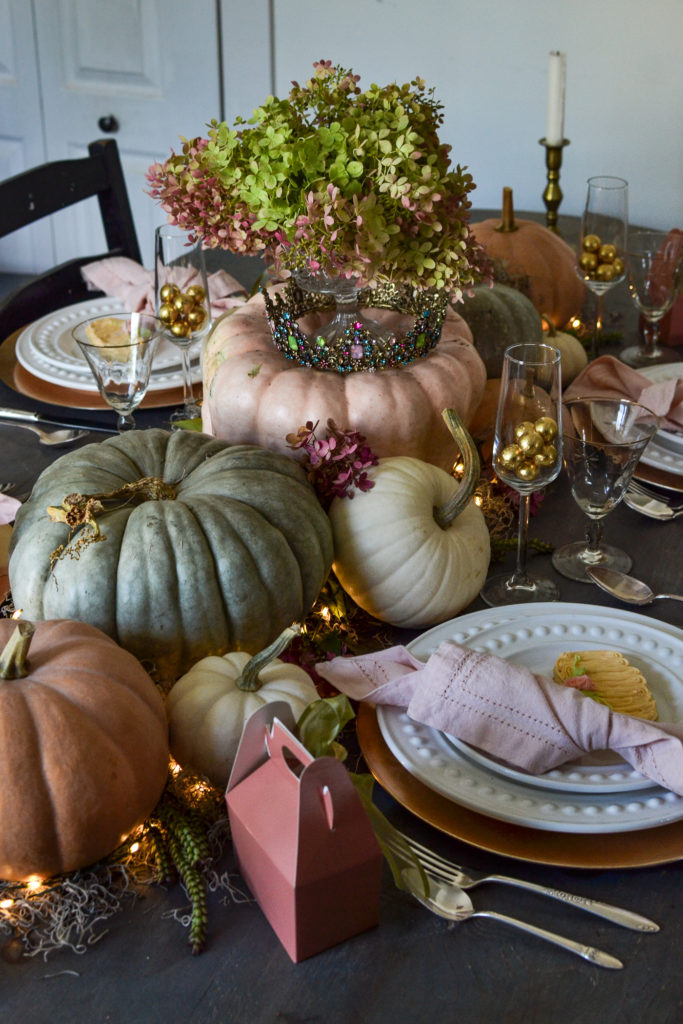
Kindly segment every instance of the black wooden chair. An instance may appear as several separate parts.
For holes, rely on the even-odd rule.
[[[56,309],[103,294],[88,290],[79,270],[83,265],[106,256],[123,255],[141,263],[141,256],[116,141],[107,139],[90,143],[88,157],[46,163],[0,182],[0,237],[77,203],[96,196],[99,202],[108,250],[104,253],[87,255],[65,262],[16,289],[0,302],[0,342],[16,330]]]

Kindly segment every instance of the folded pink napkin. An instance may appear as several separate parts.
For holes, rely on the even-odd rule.
[[[401,645],[376,653],[354,657],[339,657],[316,665],[316,670],[325,680],[353,699],[403,707],[412,719],[447,733],[522,770],[538,775],[593,750],[612,749],[654,783],[683,795],[683,725],[655,723],[613,712],[572,688],[554,683],[493,655],[480,653],[451,642],[445,642],[423,663]]]
[[[21,502],[7,494],[0,493],[0,526],[8,524],[14,521],[15,515],[17,510],[20,506]]]
[[[81,267],[82,276],[90,288],[120,299],[127,310],[153,312],[155,308],[154,283],[154,273],[126,257],[110,257]],[[220,270],[208,276],[208,285],[213,318],[229,309],[244,303],[247,297],[244,288],[227,272]],[[185,280],[178,278],[180,288],[188,287],[195,275],[189,270]]]
[[[661,425],[664,429],[683,432],[683,378],[674,378],[658,383],[654,383],[637,371],[611,356],[605,355],[589,363],[579,374],[564,392],[564,399],[603,397],[630,398],[644,405],[661,418]]]

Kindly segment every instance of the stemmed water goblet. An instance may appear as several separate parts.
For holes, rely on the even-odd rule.
[[[573,498],[588,518],[585,541],[573,542],[558,549],[553,553],[552,562],[556,570],[570,579],[592,582],[586,571],[598,565],[629,572],[633,561],[625,551],[602,543],[602,521],[622,499],[630,483],[639,458],[658,428],[658,419],[647,407],[626,399],[596,398],[570,400],[564,405],[563,436],[564,462],[571,485]]]
[[[152,363],[163,326],[158,318],[150,314],[131,312],[91,318],[76,325],[71,332],[90,368],[102,397],[118,415],[117,422],[119,432],[135,428],[133,413],[143,399],[148,388]]]
[[[596,298],[596,309],[591,347],[591,357],[595,358],[598,353],[602,328],[605,293],[625,279],[626,271],[625,257],[628,217],[628,183],[622,178],[611,176],[596,176],[588,179],[586,200],[582,217],[576,263],[576,272]]]
[[[633,367],[642,367],[674,360],[678,358],[673,352],[663,350],[659,344],[659,332],[660,322],[673,305],[680,285],[681,244],[675,233],[650,230],[629,231],[627,258],[628,286],[633,301],[644,321],[644,343],[628,347],[619,353],[620,360]]]
[[[194,343],[205,337],[211,325],[211,312],[205,264],[201,241],[192,242],[187,231],[173,225],[165,224],[155,229],[155,293],[156,311],[164,327],[164,336],[179,349],[181,357],[184,399],[183,406],[172,413],[170,419],[172,429],[186,421],[196,420],[201,417],[201,410],[194,396],[190,350]]]
[[[561,404],[561,353],[553,346],[537,343],[523,343],[512,346],[505,351],[493,447],[493,467],[498,478],[520,494],[516,568],[512,575],[498,575],[489,579],[481,592],[482,600],[493,606],[515,603],[557,600],[560,591],[552,580],[530,576],[526,569],[528,529],[531,495],[547,485],[558,476],[562,463]]]

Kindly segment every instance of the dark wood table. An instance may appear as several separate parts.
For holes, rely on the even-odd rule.
[[[376,801],[392,822],[475,872],[507,873],[631,908],[660,922],[661,932],[643,936],[551,900],[501,886],[485,886],[472,893],[477,907],[503,911],[607,950],[624,961],[625,970],[613,972],[590,966],[569,954],[498,923],[482,919],[454,926],[437,918],[395,888],[385,868],[379,927],[294,966],[254,902],[235,903],[219,894],[211,896],[207,950],[195,959],[190,955],[185,932],[167,913],[185,904],[180,890],[151,887],[137,902],[106,922],[104,938],[83,956],[67,953],[0,965],[0,1001],[4,1019],[29,1024],[69,1024],[84,1020],[113,1024],[184,1024],[216,1021],[225,1024],[372,1024],[456,1021],[460,1024],[637,1024],[678,1024],[683,1018],[683,986],[679,960],[683,940],[682,861],[628,869],[556,867],[494,854],[442,833],[408,811],[377,785]],[[608,539],[633,555],[633,571],[657,589],[683,591],[682,520],[662,524],[645,518],[621,504],[605,522]],[[41,446],[33,435],[18,429],[0,429],[0,480],[14,480],[18,490],[28,489],[41,470],[61,453]],[[585,523],[563,476],[551,486],[529,533],[555,544],[581,537]],[[602,607],[623,607],[595,587],[557,577],[548,555],[530,555],[530,567],[555,577],[562,591],[556,614],[561,619],[571,601]],[[660,602],[638,613],[683,628],[683,603]],[[139,426],[163,425],[167,410],[138,413]],[[0,404],[33,405],[0,383]],[[653,861],[657,860],[657,829],[648,832]],[[234,870],[231,853],[226,854],[225,869]],[[485,607],[478,599],[467,612]]]

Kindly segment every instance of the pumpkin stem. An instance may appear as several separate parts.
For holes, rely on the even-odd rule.
[[[28,668],[27,657],[32,637],[35,631],[35,625],[27,620],[20,620],[0,655],[0,679],[16,679],[23,678],[28,675]]]
[[[495,230],[502,233],[510,233],[519,229],[515,222],[514,217],[513,196],[513,192],[511,188],[507,186],[503,188],[502,203],[502,216],[501,223],[496,226]]]
[[[261,688],[262,683],[259,678],[259,672],[285,650],[295,636],[301,632],[299,623],[294,623],[291,627],[287,627],[271,644],[262,651],[252,657],[247,663],[237,681],[237,687],[243,691],[254,692]]]
[[[557,332],[554,324],[552,320],[548,314],[542,313],[540,314],[542,322],[547,326],[547,331],[548,337],[552,338],[556,336]]]
[[[70,529],[67,543],[60,545],[50,554],[50,567],[52,571],[56,562],[67,555],[77,558],[82,550],[91,543],[106,540],[106,535],[101,533],[97,518],[101,513],[121,507],[133,501],[174,500],[177,495],[178,485],[168,483],[156,477],[144,477],[112,491],[85,495],[74,493],[67,495],[60,506],[48,506],[47,512],[51,521],[65,523]],[[72,543],[74,533],[84,527],[77,541]]]
[[[440,528],[446,530],[468,504],[477,484],[480,473],[480,460],[475,444],[461,419],[453,409],[445,409],[442,414],[444,420],[459,449],[464,468],[463,477],[459,488],[453,496],[442,506],[433,510],[433,516],[435,521]]]

